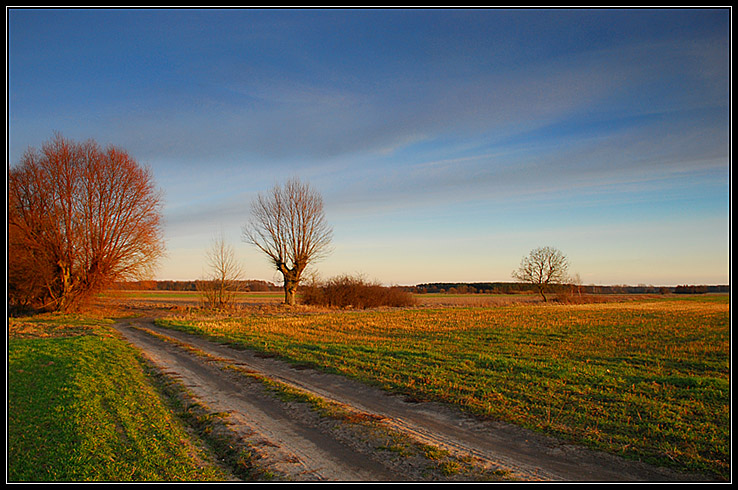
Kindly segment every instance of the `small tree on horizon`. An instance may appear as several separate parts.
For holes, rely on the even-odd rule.
[[[212,308],[225,308],[232,305],[236,294],[240,290],[244,275],[242,266],[237,259],[233,247],[227,243],[222,235],[215,238],[206,254],[207,261],[209,268],[209,275],[203,280],[197,282],[197,288],[205,305]]]
[[[555,248],[546,246],[534,249],[525,257],[521,261],[519,268],[512,273],[512,277],[520,281],[528,283],[534,286],[542,297],[545,303],[547,300],[545,293],[551,285],[567,283],[568,277],[567,273],[569,265],[567,257],[562,252]]]
[[[325,221],[322,196],[307,184],[294,177],[282,185],[277,185],[266,194],[260,194],[252,204],[250,221],[243,227],[243,240],[252,244],[265,253],[278,271],[283,275],[285,296],[284,303],[288,305],[295,305],[297,289],[302,275],[307,266],[328,254],[333,231]]]

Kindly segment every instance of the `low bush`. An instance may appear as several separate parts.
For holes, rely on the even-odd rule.
[[[416,301],[413,294],[398,287],[389,287],[376,283],[369,282],[360,276],[341,275],[320,283],[311,284],[302,288],[302,300],[305,304],[330,307],[363,309],[384,306],[399,307],[416,305]]]

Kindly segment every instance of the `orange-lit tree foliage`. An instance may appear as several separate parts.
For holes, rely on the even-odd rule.
[[[117,280],[139,279],[149,274],[164,250],[161,226],[161,197],[149,169],[141,166],[123,150],[114,147],[102,148],[93,141],[78,143],[57,135],[39,150],[29,149],[16,167],[10,169],[8,175],[8,296],[11,303],[38,306],[54,310],[69,311],[86,303],[93,295]]]

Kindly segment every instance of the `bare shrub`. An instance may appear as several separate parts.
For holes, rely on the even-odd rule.
[[[196,288],[200,295],[201,301],[204,307],[216,309],[232,307],[238,294],[243,288],[243,270],[236,257],[233,247],[226,243],[221,233],[219,237],[215,238],[207,255],[207,259],[210,272],[208,278],[196,282]]]
[[[302,288],[302,300],[305,304],[343,308],[350,308],[363,309],[383,306],[398,307],[412,306],[416,304],[413,294],[398,287],[388,287],[374,282],[370,282],[361,276],[340,275],[321,283],[315,282]]]

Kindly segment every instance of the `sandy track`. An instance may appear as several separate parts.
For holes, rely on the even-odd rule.
[[[460,456],[470,456],[489,469],[501,470],[514,479],[530,481],[686,481],[700,478],[580,448],[512,425],[481,420],[435,403],[416,403],[340,376],[302,368],[246,350],[239,350],[192,335],[155,326],[150,319],[138,319],[118,323],[116,328],[164,372],[178,379],[211,410],[230,413],[231,429],[260,448],[262,459],[268,462],[272,471],[290,480],[373,481],[391,480],[400,481],[414,480],[420,475],[382,459],[382,455],[361,450],[315,425],[299,419],[282,403],[265,393],[259,382],[236,381],[202,357],[188,354],[177,342],[194,347],[212,356],[326,399],[375,416],[388,427],[408,435],[420,442],[440,447]],[[160,333],[178,342],[164,341],[149,332]]]

